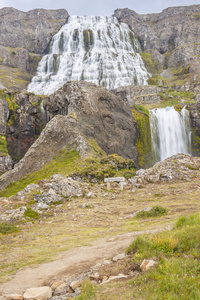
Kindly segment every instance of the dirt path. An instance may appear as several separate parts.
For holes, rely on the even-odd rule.
[[[63,280],[67,280],[88,271],[90,267],[121,252],[123,252],[129,245],[132,242],[133,238],[139,235],[151,233],[156,233],[165,230],[170,229],[169,225],[168,227],[164,228],[157,228],[152,230],[142,231],[137,231],[121,235],[116,236],[111,238],[101,239],[94,242],[92,246],[86,246],[73,249],[67,251],[62,253],[60,259],[48,263],[42,264],[35,268],[28,267],[20,270],[16,273],[10,281],[1,285],[0,289],[0,293],[4,294],[15,293],[22,294],[27,288],[46,285],[53,281]]]

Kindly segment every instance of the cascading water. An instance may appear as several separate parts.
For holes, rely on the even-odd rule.
[[[185,106],[180,113],[175,110],[174,107],[167,107],[165,108],[158,108],[150,111],[149,115],[150,121],[151,133],[152,141],[152,145],[156,161],[164,160],[166,158],[176,154],[181,153],[189,154],[190,150],[191,142],[191,133],[189,113]]]
[[[54,92],[64,84],[67,80],[86,80],[104,86],[109,89],[116,88],[120,86],[133,85],[147,85],[147,80],[150,76],[146,69],[139,53],[141,50],[138,40],[134,37],[134,33],[130,29],[126,23],[119,23],[115,17],[77,16],[71,16],[68,21],[53,38],[50,47],[49,54],[44,56],[38,65],[37,74],[32,80],[27,91],[39,94],[44,94],[48,95]]]

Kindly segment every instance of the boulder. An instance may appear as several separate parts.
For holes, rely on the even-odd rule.
[[[70,286],[74,292],[78,287],[82,286],[81,285],[81,282],[79,281],[74,281],[70,283]]]
[[[152,260],[147,260],[145,258],[140,266],[140,268],[143,272],[147,271],[156,264],[156,261]]]
[[[70,289],[69,284],[65,283],[62,283],[62,284],[56,287],[53,294],[54,296],[58,296],[63,295],[70,291]]]
[[[58,174],[53,174],[55,175],[51,176],[50,180],[48,181],[44,184],[44,188],[49,188],[55,192],[53,193],[56,193],[65,197],[80,196],[83,194],[80,184],[76,181],[74,180],[70,177],[65,177],[64,175]],[[51,193],[51,198],[53,199],[59,196]],[[37,195],[35,196],[39,199],[41,195]],[[47,194],[49,195],[49,193],[47,193],[42,194],[45,196]],[[60,197],[60,201],[62,198],[63,197]]]
[[[50,287],[45,286],[43,287],[39,287],[31,288],[27,290],[26,291],[23,296],[24,300],[46,300],[51,298],[52,296],[52,291]]]
[[[113,256],[113,261],[116,262],[119,260],[121,260],[125,258],[126,258],[126,254],[124,253],[118,255],[114,257]]]
[[[54,94],[43,99],[44,105],[44,119],[48,122],[38,138],[32,145],[21,160],[12,171],[6,173],[0,179],[0,189],[4,188],[11,182],[13,182],[30,173],[40,169],[44,164],[60,153],[60,151],[67,147],[79,151],[81,157],[86,156],[92,150],[87,140],[95,140],[102,149],[108,154],[116,153],[126,158],[133,159],[137,165],[137,150],[135,146],[136,140],[136,124],[129,106],[116,96],[102,87],[84,81],[76,82],[71,81],[66,84]],[[30,145],[30,140],[34,141],[35,137],[35,128],[29,127],[33,129],[33,134],[28,131],[29,138],[27,143]],[[24,126],[28,124],[24,121],[29,120],[28,116],[23,118]],[[27,95],[21,96],[21,106]],[[56,115],[58,112],[57,106],[60,111],[63,115]],[[10,145],[12,145],[12,133],[10,139]],[[26,136],[24,141],[27,141]]]

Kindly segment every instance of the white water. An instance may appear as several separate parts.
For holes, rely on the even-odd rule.
[[[77,16],[71,16],[68,21],[53,38],[50,47],[49,53],[43,57],[38,66],[37,75],[32,80],[28,87],[28,91],[38,94],[43,94],[48,95],[54,92],[64,84],[67,80],[84,80],[104,86],[109,89],[116,88],[120,86],[133,85],[147,85],[147,79],[150,77],[138,52],[141,51],[138,40],[134,38],[134,34],[125,23],[119,23],[115,17]]]
[[[190,150],[191,142],[191,134],[189,113],[187,109],[183,108],[180,113],[175,110],[174,107],[168,107],[164,108],[160,108],[151,110],[149,115],[150,119],[151,133],[152,141],[152,145],[155,156],[156,161],[164,160],[166,158],[176,154],[181,153],[189,154]]]

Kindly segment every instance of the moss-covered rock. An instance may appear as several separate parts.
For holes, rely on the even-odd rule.
[[[149,110],[144,107],[140,105],[135,104],[132,109],[132,112],[136,120],[137,136],[136,142],[136,146],[138,153],[138,161],[140,166],[143,167],[152,165],[153,161],[152,153],[151,148],[151,134],[149,118]]]
[[[93,31],[90,29],[86,30],[83,30],[83,40],[85,51],[89,51],[89,49],[93,46],[94,42],[94,40]]]

